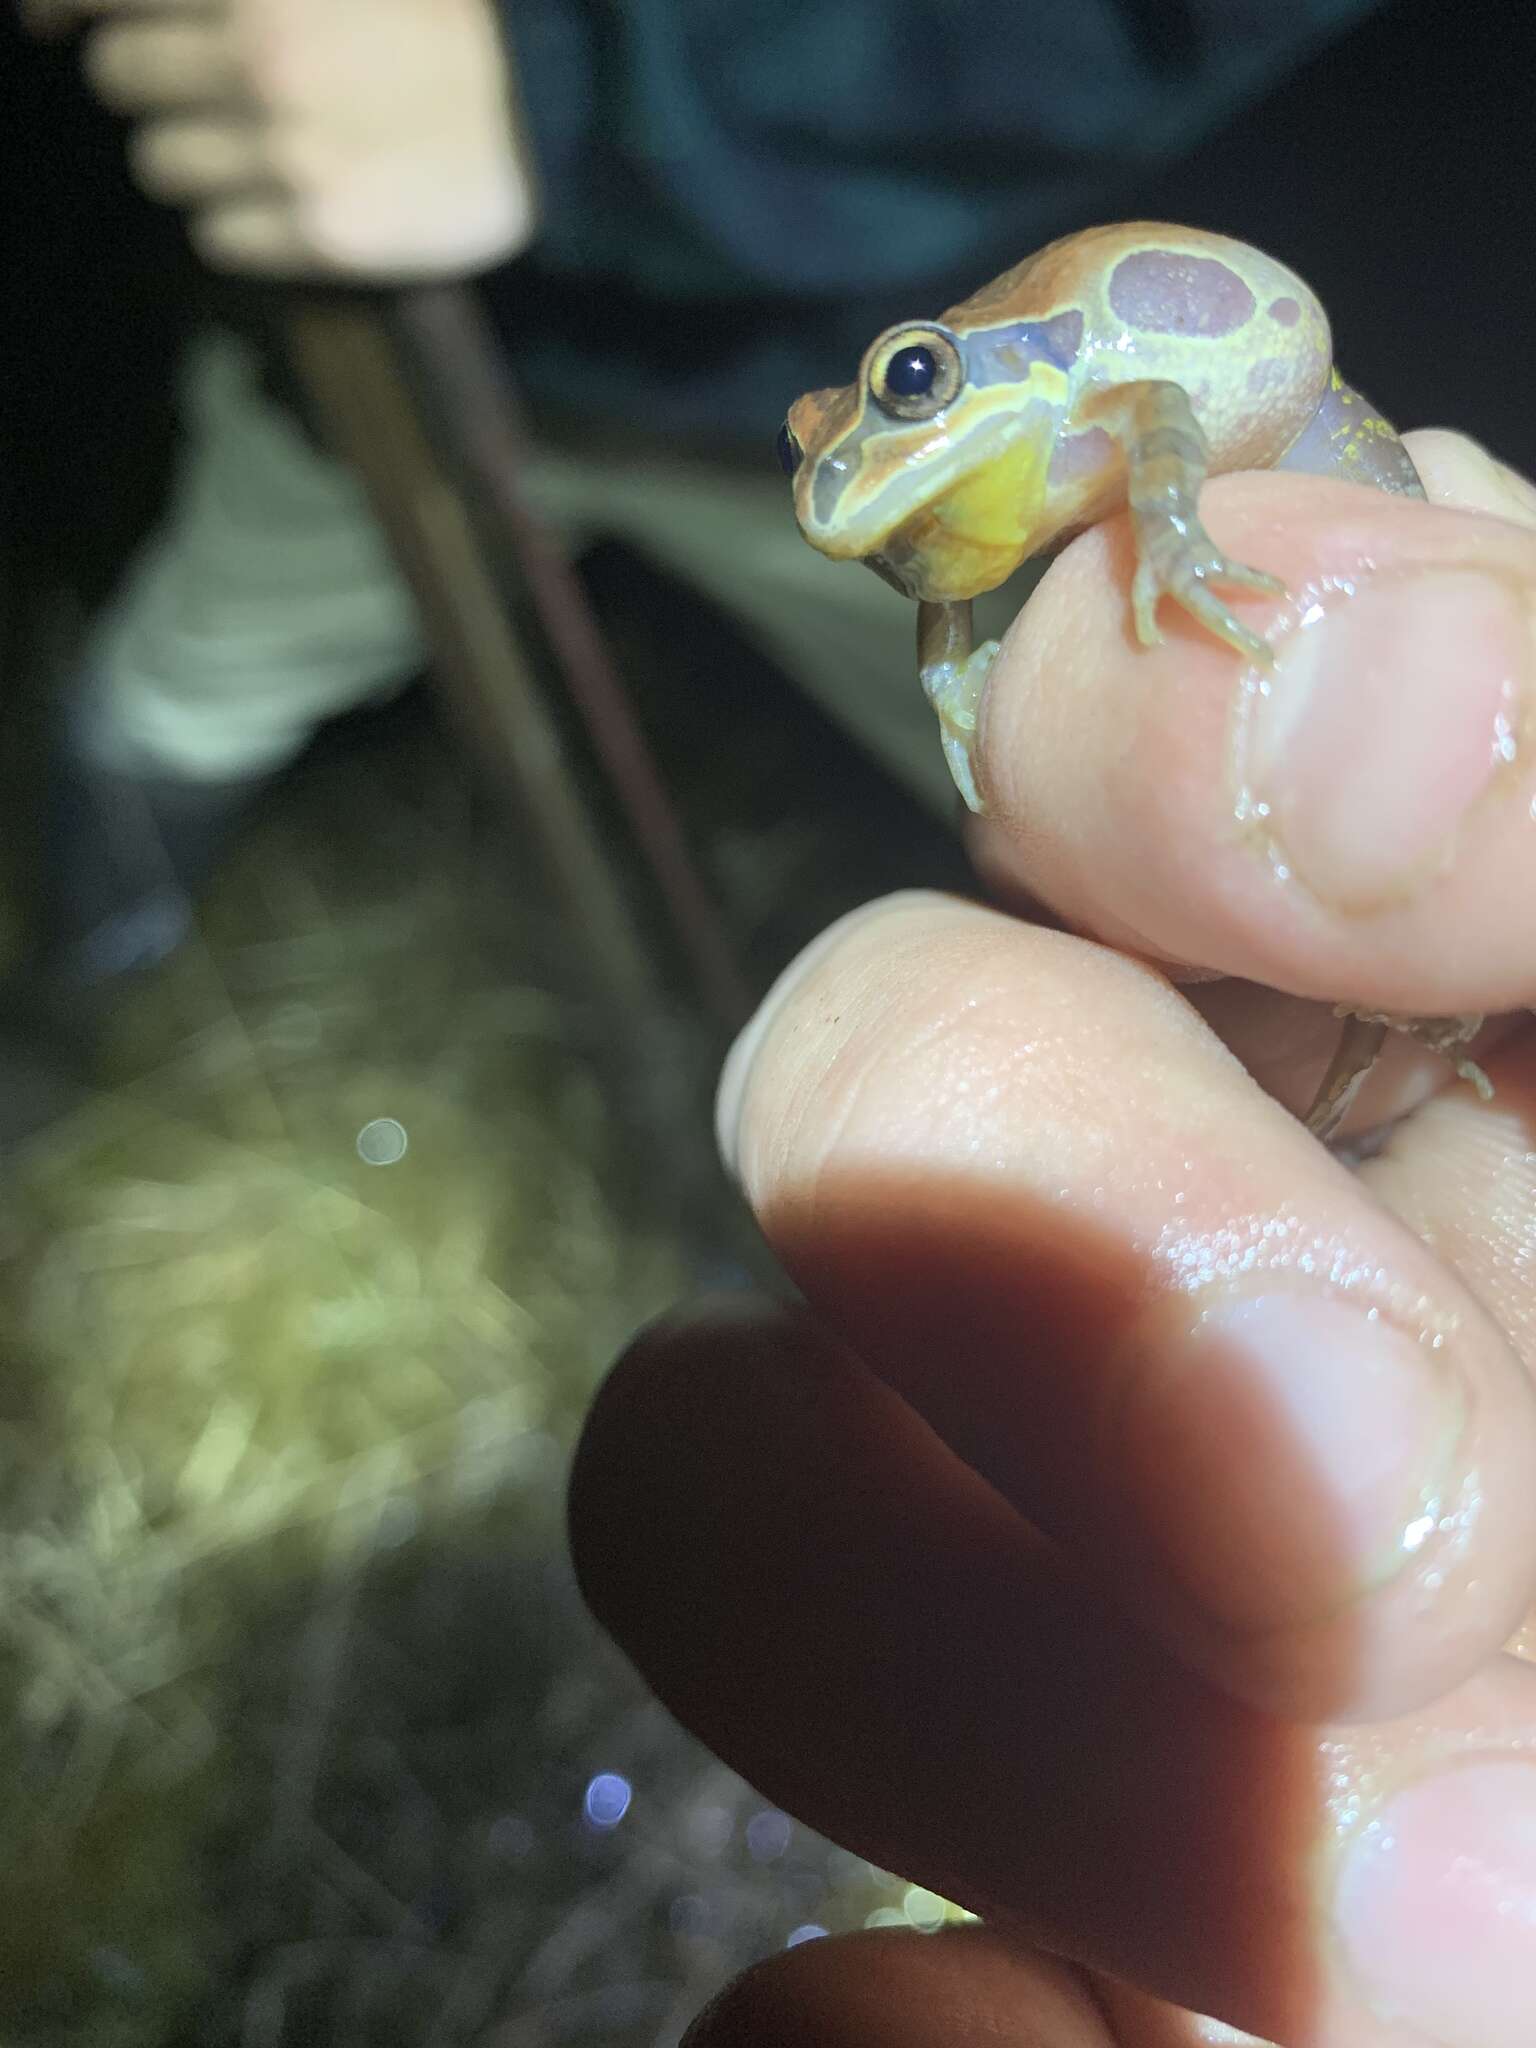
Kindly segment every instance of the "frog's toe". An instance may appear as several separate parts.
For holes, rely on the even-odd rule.
[[[1267,667],[1273,666],[1273,654],[1267,642],[1242,623],[1217,594],[1217,585],[1232,585],[1271,595],[1283,595],[1286,586],[1277,577],[1213,553],[1205,556],[1190,554],[1171,564],[1145,558],[1138,566],[1133,584],[1132,597],[1137,634],[1143,646],[1158,645],[1164,637],[1156,623],[1156,607],[1163,596],[1173,599],[1196,621],[1254,663]]]
[[[1492,1083],[1483,1069],[1468,1056],[1466,1049],[1479,1033],[1486,1019],[1482,1014],[1463,1014],[1448,1017],[1388,1018],[1390,1024],[1422,1045],[1450,1060],[1459,1078],[1473,1087],[1482,1101],[1492,1100],[1495,1091]]]
[[[974,815],[982,815],[985,811],[985,804],[976,784],[969,742],[965,738],[945,731],[941,736],[944,755],[956,788],[967,808]]]
[[[1334,1012],[1346,1025],[1340,1050],[1308,1121],[1315,1133],[1326,1135],[1342,1115],[1360,1079],[1369,1068],[1388,1028],[1448,1060],[1459,1078],[1472,1087],[1483,1101],[1494,1099],[1494,1086],[1486,1073],[1466,1052],[1487,1020],[1480,1014],[1417,1017],[1355,1009],[1349,1005],[1338,1005]]]
[[[1198,582],[1172,593],[1188,614],[1248,660],[1264,668],[1273,668],[1274,656],[1268,642],[1251,630],[1231,612],[1205,583]]]
[[[1214,565],[1204,568],[1201,573],[1205,580],[1221,584],[1236,586],[1271,595],[1285,595],[1286,586],[1283,580],[1270,573],[1221,557]]]
[[[1157,621],[1157,606],[1164,592],[1161,581],[1148,563],[1143,562],[1138,568],[1133,582],[1132,597],[1134,620],[1138,640],[1143,646],[1152,647],[1162,644],[1165,637]]]
[[[926,665],[920,672],[924,690],[938,717],[944,752],[955,784],[968,808],[978,816],[986,809],[971,767],[978,720],[978,708],[1000,643],[996,639],[985,641],[961,661],[945,660]]]

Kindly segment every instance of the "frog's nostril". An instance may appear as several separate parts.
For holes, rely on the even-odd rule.
[[[786,422],[780,427],[776,444],[778,458],[781,469],[787,477],[794,477],[803,459],[803,450]]]

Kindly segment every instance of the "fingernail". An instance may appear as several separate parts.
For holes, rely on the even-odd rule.
[[[1512,754],[1532,659],[1532,628],[1523,594],[1513,584],[1475,571],[1443,570],[1397,579],[1382,577],[1351,592],[1328,594],[1277,651],[1277,668],[1257,703],[1244,776],[1246,806],[1260,818],[1279,858],[1316,894],[1341,908],[1366,911],[1406,896],[1441,872],[1453,853],[1458,825]]]
[[[1371,1309],[1335,1297],[1278,1291],[1217,1304],[1148,1349],[1122,1416],[1128,1482],[1146,1529],[1186,1594],[1225,1632],[1248,1636],[1309,1623],[1344,1608],[1391,1579],[1424,1547],[1458,1482],[1457,1453],[1466,1413],[1461,1380],[1443,1344],[1417,1339]]]
[[[1455,1765],[1396,1792],[1353,1842],[1343,1858],[1336,1896],[1336,1918],[1353,1973],[1365,1998],[1384,2022],[1417,2030],[1440,2048],[1529,2048],[1536,2035],[1536,1763],[1500,1759]]]

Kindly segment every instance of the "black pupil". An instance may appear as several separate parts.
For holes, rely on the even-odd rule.
[[[897,351],[890,358],[885,371],[885,387],[891,395],[903,398],[921,397],[929,393],[935,381],[938,365],[933,351],[921,345],[913,345]]]
[[[786,476],[793,477],[799,468],[804,452],[786,423],[779,430],[776,446],[780,466]]]

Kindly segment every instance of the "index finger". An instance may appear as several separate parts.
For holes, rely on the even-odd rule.
[[[1123,518],[1086,533],[1052,565],[1003,647],[981,706],[976,770],[988,808],[986,860],[1080,929],[1151,957],[1218,970],[1302,995],[1398,1013],[1498,1012],[1536,1001],[1536,892],[1510,885],[1530,863],[1536,787],[1536,542],[1529,495],[1467,443],[1429,438],[1425,483],[1444,502],[1433,505],[1306,476],[1246,474],[1213,481],[1202,500],[1220,546],[1284,578],[1290,599],[1241,599],[1243,617],[1276,647],[1277,671],[1268,678],[1169,609],[1163,646],[1138,647],[1129,623],[1130,534]]]
[[[1104,948],[943,899],[904,896],[841,921],[787,973],[729,1059],[719,1101],[723,1143],[768,1240],[813,1305],[949,1446],[1113,1597],[1212,1681],[1276,1713],[1347,1718],[1401,1713],[1445,1691],[1505,1639],[1531,1595],[1536,1544],[1536,1401],[1507,1339],[1453,1273],[1257,1087],[1158,975]]]

